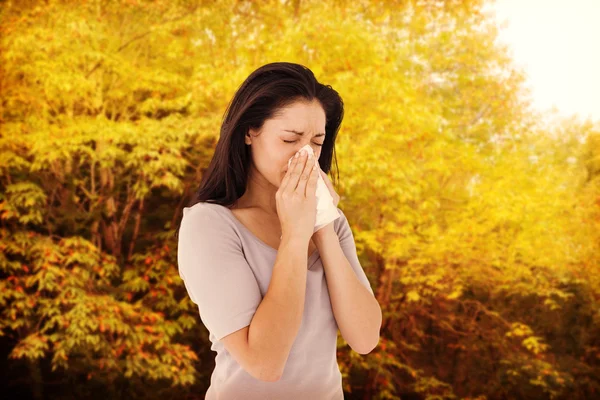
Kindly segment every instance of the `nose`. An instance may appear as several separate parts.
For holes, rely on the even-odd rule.
[[[320,146],[313,146],[309,143],[306,144],[294,150],[296,151],[292,155],[292,156],[296,154],[296,152],[300,151],[300,150],[304,149],[312,151],[314,157],[318,157],[318,153],[317,152],[319,151],[318,147]]]
[[[304,148],[306,148],[312,150],[313,156],[317,161],[318,163],[318,159],[320,155],[320,148],[319,146],[315,146],[319,147],[316,151],[310,144],[306,144],[302,146],[295,149],[294,153],[292,153],[288,159],[288,161],[294,157],[296,153],[297,153]],[[285,167],[284,173],[287,173],[289,165],[289,164]]]

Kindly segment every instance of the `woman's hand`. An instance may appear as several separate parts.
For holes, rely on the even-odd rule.
[[[279,218],[282,230],[282,236],[306,238],[308,242],[314,229],[316,218],[316,191],[318,176],[318,163],[316,163],[312,155],[303,149],[301,152],[296,154],[285,175],[279,188],[276,193],[276,202],[278,218]]]
[[[333,202],[336,207],[338,206],[340,200],[340,196],[337,194],[331,181],[327,175],[320,167],[321,166],[317,163],[319,170],[319,172],[323,179],[333,199]]]
[[[332,183],[326,173],[325,173],[321,169],[318,165],[318,170],[324,181],[332,197],[334,205],[337,207],[340,200],[340,196],[336,193]],[[328,231],[334,232],[335,235],[334,226],[334,220],[328,224],[317,231],[313,233],[312,239],[316,241],[316,240],[320,240],[321,237],[326,236]]]

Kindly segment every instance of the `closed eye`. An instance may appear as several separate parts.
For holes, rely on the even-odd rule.
[[[284,140],[285,143],[294,143],[297,141],[288,141]],[[316,145],[322,147],[323,145],[324,144],[320,144],[314,143]]]

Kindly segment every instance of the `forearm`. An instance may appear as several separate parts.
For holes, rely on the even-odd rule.
[[[248,335],[248,343],[249,347],[264,370],[264,376],[272,376],[276,381],[281,376],[290,351],[300,327],[304,309],[307,273],[307,255],[308,239],[289,238],[284,235],[275,262],[269,287],[252,320]]]
[[[354,350],[362,354],[368,353],[378,344],[382,319],[381,309],[376,299],[370,292],[358,279],[343,251],[332,225],[323,228],[314,235],[313,239],[318,249],[325,271],[331,304],[337,324],[343,337]]]

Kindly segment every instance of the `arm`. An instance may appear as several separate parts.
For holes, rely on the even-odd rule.
[[[308,240],[288,237],[284,234],[276,259],[269,287],[252,320],[248,334],[248,342],[249,352],[255,360],[260,360],[259,365],[255,366],[257,375],[269,381],[277,381],[281,377],[290,351],[300,327],[304,309],[307,273],[307,254]]]
[[[379,341],[379,336],[382,320],[382,314],[380,306],[373,294],[364,284],[360,282],[340,244],[341,238],[337,237],[333,222],[318,231],[313,235],[313,239],[319,251],[324,268],[332,307],[338,326],[343,337],[353,350],[361,354],[367,354],[375,348]],[[344,238],[346,248],[356,252],[352,235],[348,232]],[[347,240],[352,240],[352,246],[348,246],[351,243]]]
[[[201,320],[207,328],[245,370],[258,380],[277,381],[281,375],[302,321],[307,273],[307,249],[309,239],[292,238],[284,234],[277,256],[268,290],[263,297],[251,268],[246,259],[233,222],[223,217],[208,205],[199,205],[193,208],[186,208],[179,233],[178,252],[178,270],[191,300],[198,305]]]

